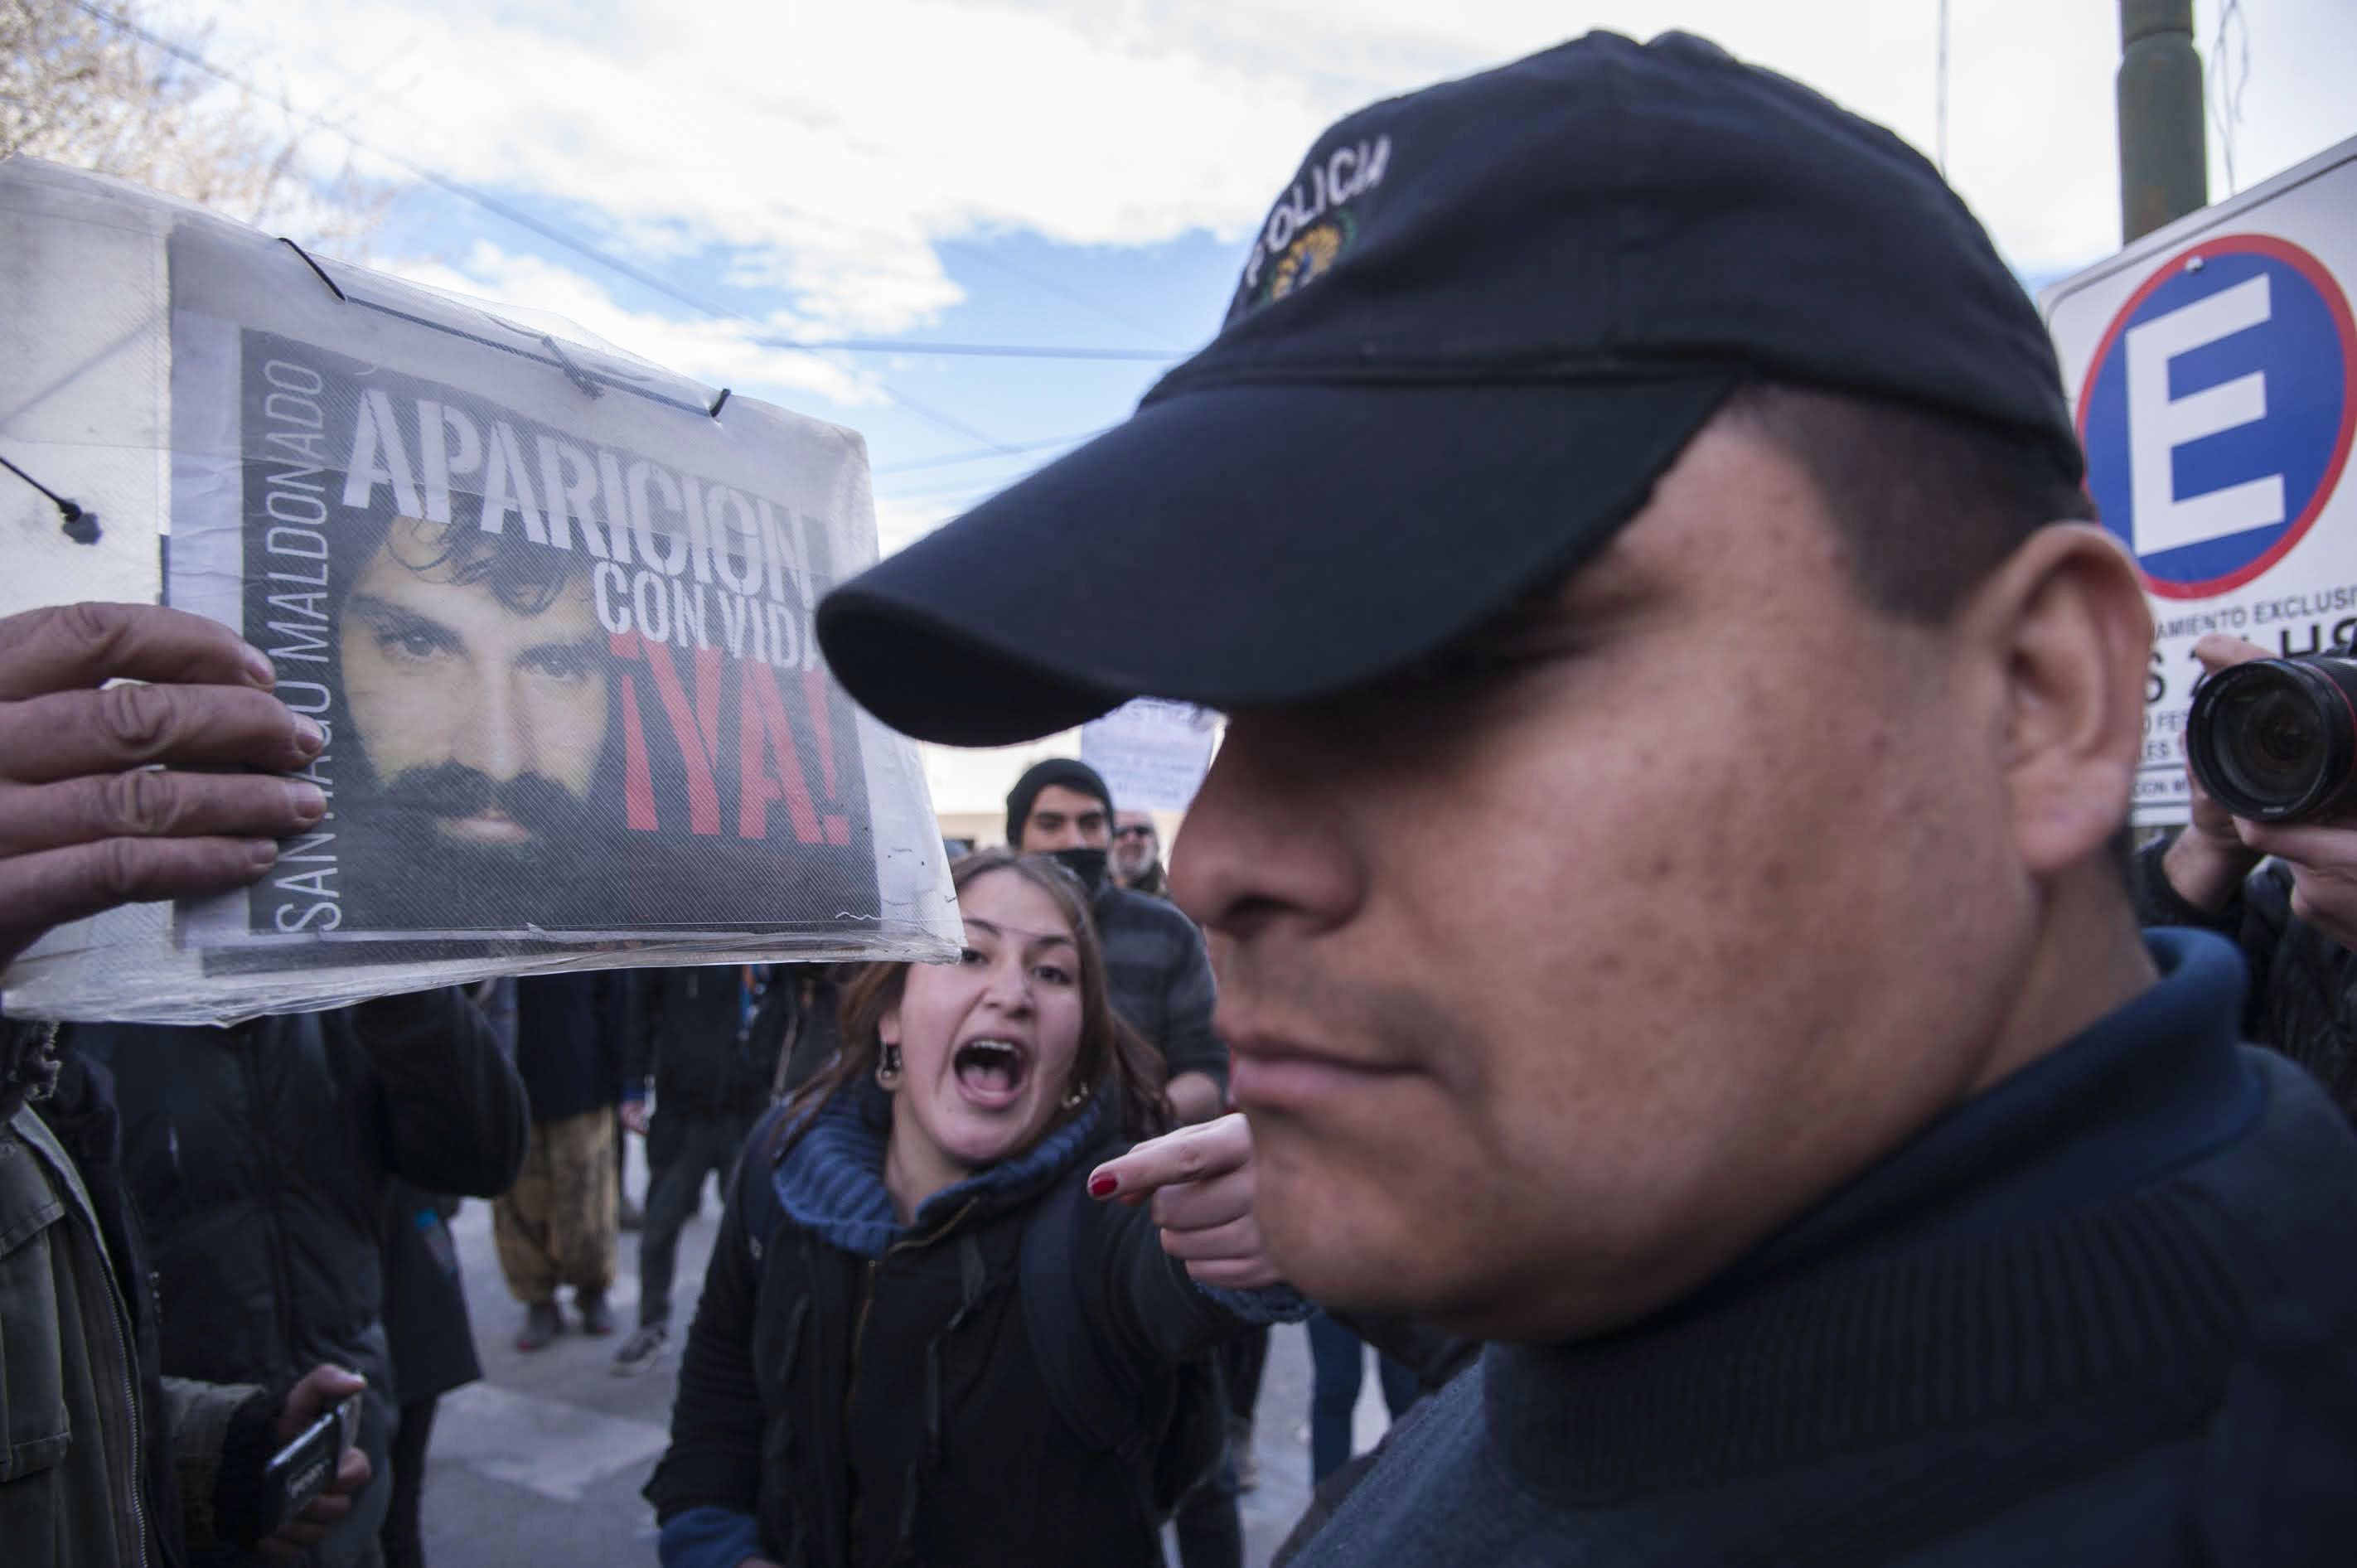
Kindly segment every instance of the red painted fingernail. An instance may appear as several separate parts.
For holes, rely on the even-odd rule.
[[[1088,1186],[1088,1191],[1092,1197],[1102,1198],[1110,1196],[1119,1187],[1118,1179],[1111,1176],[1099,1174],[1091,1177]]]

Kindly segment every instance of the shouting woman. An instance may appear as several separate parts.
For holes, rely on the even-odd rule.
[[[1249,1169],[1226,1171],[1209,1201],[1189,1202],[1185,1184],[1163,1187],[1153,1207],[1087,1202],[1080,1186],[1098,1165],[1165,1125],[1155,1058],[1108,1006],[1103,960],[1078,882],[1051,862],[998,852],[965,857],[953,869],[966,936],[953,965],[872,965],[845,992],[842,1055],[754,1134],[736,1176],[682,1364],[670,1448],[650,1483],[666,1568],[881,1568],[884,1564],[1159,1563],[1158,1517],[1184,1488],[1201,1418],[1217,1458],[1219,1403],[1197,1400],[1188,1359],[1254,1324],[1307,1312],[1262,1260],[1248,1206]],[[1182,1135],[1241,1140],[1241,1119]],[[1123,1181],[1100,1172],[1100,1195]]]

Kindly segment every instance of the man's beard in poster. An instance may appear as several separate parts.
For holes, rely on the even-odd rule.
[[[397,858],[376,863],[403,872],[390,886],[382,875],[356,910],[363,929],[512,929],[597,921],[601,905],[610,916],[619,846],[592,806],[543,774],[523,774],[500,782],[464,764],[451,762],[407,770],[367,789],[365,822],[353,836],[392,849]],[[444,832],[444,825],[497,812],[529,835],[508,843],[463,840]]]

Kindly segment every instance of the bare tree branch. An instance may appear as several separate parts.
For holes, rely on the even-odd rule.
[[[208,207],[228,217],[348,253],[381,223],[395,188],[360,177],[348,144],[338,166],[321,154],[331,141],[243,89],[229,85],[70,0],[0,0],[0,157],[21,153],[104,173]],[[105,12],[151,33],[138,0],[109,0]],[[184,41],[190,53],[201,54],[208,40],[202,37]]]

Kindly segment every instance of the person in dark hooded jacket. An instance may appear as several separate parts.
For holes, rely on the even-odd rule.
[[[650,1483],[666,1568],[737,1568],[748,1562],[837,1568],[888,1564],[1159,1563],[1158,1517],[1132,1455],[1090,1443],[1059,1404],[1043,1356],[1070,1349],[1070,1337],[1042,1339],[1020,1263],[1044,1215],[1071,1215],[1081,1353],[1129,1369],[1153,1398],[1168,1394],[1180,1363],[1254,1322],[1308,1311],[1261,1262],[1250,1217],[1166,1251],[1163,1237],[1189,1230],[1178,1215],[1056,1195],[1165,1121],[1154,1058],[1109,1007],[1104,972],[1079,884],[1049,862],[991,852],[955,866],[968,946],[955,966],[873,965],[847,988],[838,1059],[757,1130],[736,1176],[683,1361],[670,1447]]]
[[[368,1379],[360,1437],[375,1479],[315,1554],[320,1568],[375,1564],[392,1476],[386,1460],[395,1419],[391,1362],[382,1319],[382,1229],[393,1177],[436,1191],[492,1197],[506,1188],[522,1164],[529,1117],[524,1090],[479,1010],[455,989],[384,998],[334,1012],[260,1018],[226,1029],[129,1025],[76,1025],[66,1033],[74,1049],[111,1069],[121,1103],[124,1179],[150,1244],[159,1301],[164,1369],[176,1376],[277,1386],[326,1359]],[[199,1563],[246,1563],[243,1552],[199,1554]]]

